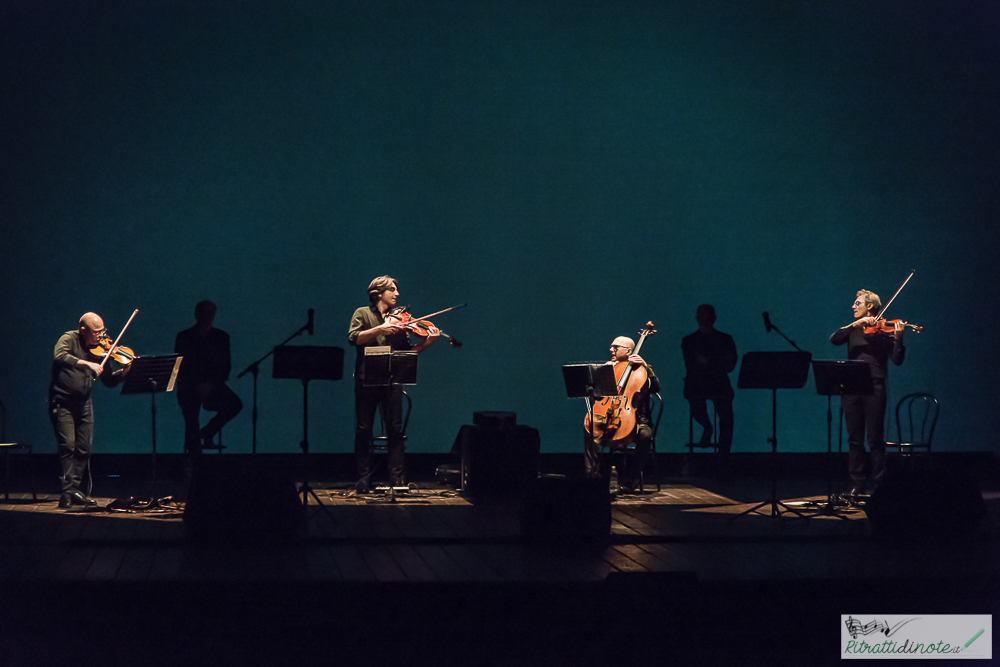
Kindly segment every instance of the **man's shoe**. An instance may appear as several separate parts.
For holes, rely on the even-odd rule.
[[[72,505],[77,505],[87,507],[93,507],[97,505],[97,501],[88,497],[78,490],[72,490],[63,496],[68,496]]]
[[[60,496],[58,503],[58,509],[68,509],[72,507],[72,499],[68,493],[65,493]]]

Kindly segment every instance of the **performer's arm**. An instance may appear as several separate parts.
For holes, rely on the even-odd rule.
[[[61,337],[57,342],[54,351],[54,360],[58,363],[72,367],[83,367],[88,368],[98,376],[102,373],[102,369],[99,364],[77,357],[73,353],[70,337]]]

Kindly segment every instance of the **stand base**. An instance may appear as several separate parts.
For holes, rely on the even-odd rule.
[[[769,516],[773,518],[784,519],[790,519],[799,518],[808,520],[810,517],[786,505],[782,502],[773,498],[763,502],[735,516],[729,518],[729,521],[734,521],[739,518],[754,513],[758,513],[758,510],[763,507],[770,507],[771,511],[770,515],[759,513],[763,516]],[[782,516],[782,512],[795,514],[795,517],[786,517]]]

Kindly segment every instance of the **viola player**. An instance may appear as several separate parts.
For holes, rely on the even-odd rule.
[[[886,385],[889,359],[897,366],[903,363],[905,352],[903,343],[904,323],[897,320],[891,334],[866,335],[864,329],[875,324],[882,305],[878,295],[862,288],[852,306],[854,321],[836,331],[829,337],[833,345],[848,344],[848,358],[869,363],[873,382],[873,393],[869,395],[842,395],[841,403],[848,435],[849,450],[848,471],[853,483],[851,495],[856,496],[873,493],[882,479],[885,469],[884,423],[887,397]],[[866,459],[865,444],[866,434],[870,454]]]
[[[640,389],[634,394],[632,406],[635,418],[634,450],[627,450],[625,458],[625,470],[621,471],[619,477],[619,490],[626,493],[632,493],[639,485],[641,472],[650,455],[652,434],[650,400],[650,395],[659,391],[659,382],[651,367],[637,354],[632,354],[636,344],[630,337],[620,336],[613,340],[610,346],[611,359],[606,363],[613,364],[627,361],[633,365],[633,371],[638,367],[645,368],[647,379]],[[600,445],[591,438],[589,433],[585,431],[584,438],[584,454],[585,476],[589,478],[600,478]]]
[[[357,309],[349,320],[348,343],[356,348],[355,383],[355,435],[354,446],[357,476],[356,488],[357,492],[368,492],[371,485],[371,442],[376,408],[380,409],[386,428],[390,482],[394,486],[405,486],[404,448],[402,416],[402,386],[398,384],[370,387],[364,385],[364,361],[366,348],[374,346],[387,346],[394,350],[410,350],[420,353],[440,337],[440,331],[434,327],[428,327],[428,336],[419,344],[411,346],[408,331],[397,323],[386,322],[386,314],[396,306],[400,294],[397,280],[387,275],[373,279],[368,288],[369,305]]]
[[[91,452],[94,420],[91,393],[93,379],[99,376],[104,386],[113,387],[119,384],[131,366],[112,371],[109,360],[102,369],[101,360],[88,351],[98,346],[106,331],[103,321],[96,313],[88,312],[80,318],[78,329],[62,333],[55,346],[49,389],[49,416],[54,430],[61,467],[59,508],[68,509],[74,506],[93,507],[98,503],[81,491],[82,478],[88,467]]]

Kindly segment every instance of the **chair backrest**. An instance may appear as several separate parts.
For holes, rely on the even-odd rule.
[[[655,440],[663,411],[663,400],[660,394],[658,392],[651,395],[651,416],[653,420],[652,438]]]
[[[905,396],[897,403],[896,413],[897,436],[900,443],[908,443],[922,445],[930,448],[939,412],[939,402],[934,395],[927,393],[912,393]],[[905,407],[905,415],[901,413]]]

